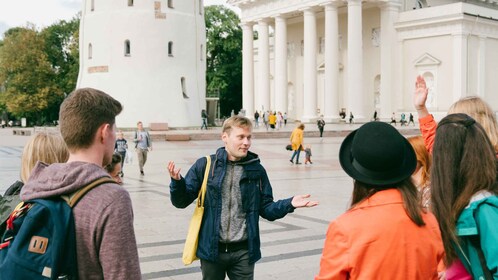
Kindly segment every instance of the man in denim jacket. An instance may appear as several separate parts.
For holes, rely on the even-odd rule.
[[[199,243],[196,256],[201,260],[201,268],[204,279],[225,279],[225,274],[231,279],[254,279],[254,264],[261,258],[259,230],[259,216],[271,221],[284,217],[288,213],[293,212],[295,208],[316,206],[319,202],[307,200],[311,195],[301,195],[273,202],[272,188],[265,170],[261,164],[258,155],[248,151],[251,145],[252,129],[252,123],[249,119],[239,116],[233,116],[225,121],[223,126],[222,137],[225,147],[219,148],[211,158],[212,163],[209,173],[207,189],[204,205],[205,209],[199,236]],[[168,168],[171,178],[170,191],[172,204],[178,208],[184,208],[191,204],[197,197],[202,184],[206,163],[206,158],[197,159],[184,178],[180,174],[180,170],[175,168],[174,162],[169,162]]]

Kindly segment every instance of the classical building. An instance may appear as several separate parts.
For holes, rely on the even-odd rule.
[[[397,114],[413,112],[412,97],[416,75],[424,75],[430,89],[427,105],[437,118],[443,116],[453,102],[466,95],[477,95],[483,97],[494,109],[498,109],[498,41],[498,0],[472,0],[460,1],[438,0],[343,0],[228,0],[229,4],[240,8],[243,33],[243,107],[250,116],[257,110],[269,110],[287,112],[291,118],[309,122],[322,115],[328,120],[337,119],[340,111],[352,112],[357,119],[370,120],[376,110],[381,118],[389,119],[393,112]]]
[[[117,118],[117,127],[135,127],[140,119],[146,127],[153,123],[166,124],[170,127],[201,126],[201,110],[206,108],[205,93],[205,74],[206,70],[205,55],[205,29],[203,0],[190,1],[178,0],[84,0],[80,26],[80,68],[77,87],[93,87],[105,91],[122,103],[125,109]]]

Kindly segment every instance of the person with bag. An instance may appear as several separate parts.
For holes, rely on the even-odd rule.
[[[3,197],[0,196],[0,238],[5,230],[5,223],[10,214],[15,208],[21,200],[19,195],[24,184],[24,182],[27,182],[32,170],[37,162],[41,161],[49,164],[57,162],[66,162],[69,156],[66,144],[59,133],[42,132],[38,132],[27,142],[23,149],[21,160],[21,165],[20,180],[15,181],[5,192]]]
[[[152,151],[152,140],[148,131],[144,131],[143,124],[140,120],[137,124],[137,130],[135,131],[134,138],[135,148],[137,153],[137,157],[139,162],[139,168],[141,177],[142,176],[144,175],[144,166],[147,160],[147,156],[149,151]]]
[[[290,141],[292,148],[293,152],[294,151],[290,160],[291,163],[294,164],[294,158],[296,158],[296,160],[295,164],[302,164],[299,162],[299,158],[301,150],[305,150],[303,148],[303,137],[305,125],[301,122],[292,132],[290,137]]]
[[[496,181],[496,152],[485,130],[477,121],[465,114],[458,113],[448,115],[439,122],[435,136],[433,148],[433,166],[431,176],[431,209],[438,220],[446,255],[445,260],[446,265],[452,268],[447,270],[447,279],[458,279],[467,272],[475,279],[498,279],[498,222],[498,185]],[[466,270],[459,269],[461,275],[455,275],[454,270],[463,265]]]
[[[29,179],[21,190],[21,199],[25,201],[54,198],[71,195],[91,183],[101,178],[111,179],[103,167],[111,162],[116,138],[116,129],[115,118],[122,110],[121,104],[116,100],[104,92],[90,88],[82,88],[74,91],[65,99],[61,105],[59,115],[60,131],[69,151],[69,158],[67,163],[54,163],[50,165],[39,162],[32,171]],[[74,218],[78,279],[141,279],[137,247],[133,223],[133,213],[131,200],[127,191],[121,186],[115,183],[105,183],[90,190],[83,196],[72,210]]]
[[[180,169],[176,168],[174,162],[170,161],[167,168],[171,178],[170,189],[170,198],[173,205],[178,208],[187,208],[200,194],[204,179],[207,185],[204,200],[200,199],[200,203],[204,208],[200,230],[198,234],[198,246],[196,250],[196,257],[200,259],[203,279],[212,280],[225,279],[226,274],[231,279],[254,279],[254,264],[261,258],[259,228],[259,216],[271,221],[282,218],[287,214],[293,212],[296,208],[317,206],[318,202],[309,200],[310,194],[300,195],[274,202],[271,185],[267,174],[260,162],[258,155],[250,152],[252,136],[252,123],[247,117],[235,116],[224,121],[222,132],[222,140],[225,146],[218,149],[215,154],[209,156],[210,161],[204,157],[197,160],[184,177],[180,175]],[[212,161],[209,169],[205,166]],[[191,249],[190,245],[186,246],[185,250]],[[187,264],[193,260],[183,261]]]
[[[417,165],[416,155],[410,143],[393,127],[387,123],[374,121],[363,125],[345,138],[339,150],[339,161],[343,169],[354,181],[351,205],[349,210],[330,223],[327,233],[320,264],[320,271],[314,280],[349,279],[404,279],[417,280],[438,279],[441,269],[440,264],[444,254],[441,236],[436,219],[432,213],[423,211],[416,188],[410,178]]]

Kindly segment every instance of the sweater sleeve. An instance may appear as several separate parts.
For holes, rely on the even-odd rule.
[[[102,210],[99,222],[102,231],[99,253],[99,258],[103,273],[104,279],[141,279],[141,274],[133,222],[133,213],[131,200],[128,193],[123,191],[115,199],[114,203],[110,204]]]
[[[330,223],[327,233],[320,263],[320,269],[318,274],[315,278],[315,280],[336,280],[349,279],[351,269],[349,265],[349,253],[350,247],[348,243],[348,238],[338,222],[334,221]]]
[[[424,139],[425,145],[430,155],[432,152],[436,132],[437,124],[432,115],[427,116],[419,119],[419,122],[420,130]]]

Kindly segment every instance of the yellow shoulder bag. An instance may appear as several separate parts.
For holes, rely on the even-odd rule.
[[[196,206],[192,217],[190,223],[186,240],[183,252],[182,260],[185,265],[190,265],[194,261],[198,259],[196,253],[198,245],[199,235],[202,219],[204,211],[204,201],[207,188],[207,183],[211,162],[210,156],[206,156],[207,162],[206,166],[202,185],[198,195]]]

